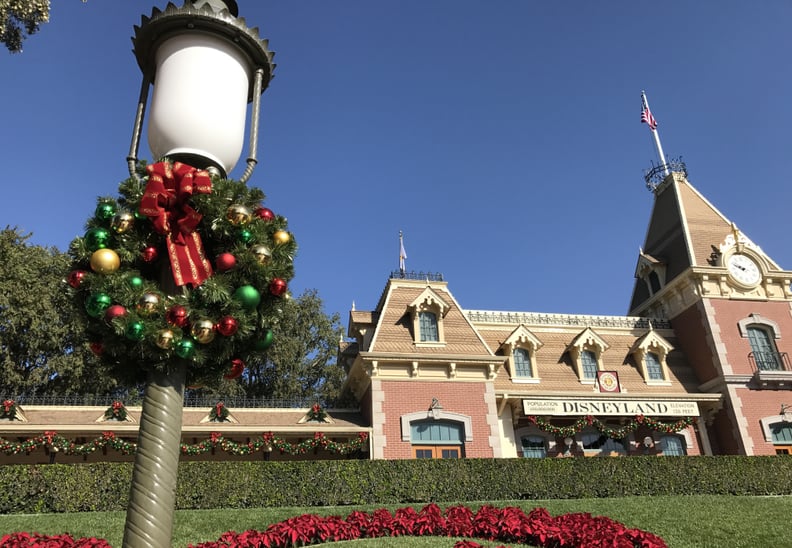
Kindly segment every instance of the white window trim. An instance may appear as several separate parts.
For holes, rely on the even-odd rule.
[[[506,365],[511,381],[517,384],[536,384],[540,382],[536,356],[536,352],[544,345],[541,341],[522,324],[509,335],[509,337],[500,345],[507,358]],[[531,376],[518,376],[513,352],[517,349],[521,349],[526,351],[530,360],[531,370]]]
[[[428,419],[433,419],[432,412],[427,410],[404,414],[400,416],[402,441],[411,442],[411,423],[417,421],[422,421]],[[464,432],[465,443],[473,441],[472,426],[472,417],[458,413],[441,410],[438,415],[437,420],[444,420],[462,423]]]
[[[773,339],[781,339],[781,331],[778,323],[768,318],[764,317],[759,314],[752,313],[749,316],[738,321],[738,329],[742,338],[748,338],[748,328],[752,326],[758,326],[769,332]]]
[[[428,287],[411,303],[407,307],[411,317],[413,330],[413,338],[415,346],[429,348],[429,347],[442,348],[446,345],[443,319],[450,309],[450,306],[434,291]],[[438,341],[421,341],[420,323],[419,316],[419,312],[430,312],[435,314],[437,325],[438,337]]]
[[[631,353],[636,361],[646,385],[653,386],[672,386],[670,372],[667,362],[667,355],[675,348],[654,331],[651,330],[637,342],[631,350]],[[646,365],[646,355],[650,353],[657,355],[661,368],[663,379],[650,379]]]
[[[584,385],[595,385],[597,381],[597,376],[591,379],[584,378],[583,374],[582,357],[583,351],[590,351],[595,355],[597,366],[597,371],[603,371],[602,354],[610,347],[605,341],[590,328],[587,328],[576,337],[567,349],[572,359],[580,383]]]

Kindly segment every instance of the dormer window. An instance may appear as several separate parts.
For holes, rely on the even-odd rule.
[[[667,356],[674,348],[651,328],[647,333],[638,339],[634,344],[630,351],[639,367],[646,384],[663,385],[670,385],[670,377],[667,364]]]
[[[665,284],[666,272],[666,265],[661,261],[646,253],[641,250],[639,254],[638,264],[636,268],[635,277],[643,280],[647,287],[650,297],[659,292]]]
[[[408,310],[411,315],[414,341],[417,346],[443,346],[445,342],[443,319],[450,309],[450,305],[437,293],[431,287],[427,287],[413,302],[408,305]]]
[[[597,372],[602,370],[602,355],[610,346],[596,333],[591,328],[587,328],[573,340],[567,349],[571,357],[578,376],[582,384],[592,384],[596,382]]]
[[[582,374],[581,377],[587,380],[594,380],[599,369],[596,354],[588,349],[581,352],[580,358]]]
[[[513,356],[515,368],[515,376],[520,377],[533,377],[533,374],[530,355],[528,351],[522,348],[516,348],[513,353]]]
[[[506,339],[501,345],[504,355],[508,356],[506,365],[513,382],[520,383],[537,383],[539,380],[536,365],[536,352],[542,345],[541,341],[523,325],[519,325]]]
[[[647,378],[650,380],[664,380],[663,368],[658,355],[653,352],[648,352],[645,357],[645,366],[647,373]]]
[[[423,311],[418,313],[419,321],[420,342],[438,342],[439,340],[437,315],[433,312]]]

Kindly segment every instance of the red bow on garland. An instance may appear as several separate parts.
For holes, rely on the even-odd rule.
[[[180,163],[159,162],[146,167],[149,177],[139,208],[140,213],[149,217],[158,233],[166,236],[166,243],[174,280],[177,286],[189,284],[197,286],[212,275],[212,267],[206,257],[200,236],[195,230],[203,216],[186,203],[193,194],[211,194],[211,179],[208,172]]]

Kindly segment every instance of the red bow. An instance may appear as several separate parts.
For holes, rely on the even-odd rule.
[[[197,286],[212,275],[212,267],[206,257],[200,236],[195,230],[203,216],[186,203],[193,194],[211,194],[211,179],[208,172],[180,163],[159,162],[146,167],[149,177],[138,211],[150,218],[157,232],[166,236],[166,241],[173,277],[177,287],[189,284]]]

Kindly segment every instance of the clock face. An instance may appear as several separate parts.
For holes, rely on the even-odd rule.
[[[757,264],[752,259],[745,255],[741,254],[735,254],[729,257],[727,266],[730,274],[737,282],[747,286],[753,286],[759,283],[761,279],[761,273]]]

